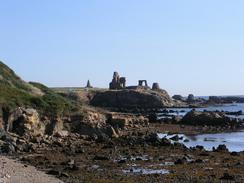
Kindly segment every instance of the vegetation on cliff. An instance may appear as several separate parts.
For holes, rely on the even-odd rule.
[[[32,107],[37,109],[41,113],[48,115],[56,116],[67,113],[74,110],[77,110],[78,106],[62,96],[54,92],[47,87],[39,83],[32,82],[28,83],[24,81],[18,76],[17,76],[13,70],[12,70],[2,62],[0,60],[0,106],[4,107],[10,110],[17,107]]]

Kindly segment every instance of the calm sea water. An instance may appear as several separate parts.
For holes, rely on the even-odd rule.
[[[207,150],[212,150],[213,147],[217,147],[222,144],[225,144],[230,151],[235,151],[237,152],[244,151],[244,131],[241,131],[237,132],[225,133],[207,134],[203,134],[192,136],[187,136],[183,134],[178,135],[184,138],[180,142],[184,144],[188,147],[194,147],[198,145],[205,146],[203,147]],[[200,111],[205,111],[203,110],[212,111],[216,111],[235,112],[240,111],[244,112],[244,104],[242,103],[235,103],[233,104],[227,104],[215,106],[211,106],[204,108],[198,108],[195,110]],[[177,111],[173,113],[169,113],[172,115],[176,115],[183,116],[188,112],[192,110],[192,108],[188,108],[184,109],[180,108],[175,108],[171,110]],[[170,138],[174,136],[175,135],[159,134],[160,138],[166,137],[170,139]],[[239,115],[241,116],[231,116],[229,117],[244,119],[244,115]],[[185,141],[187,138],[188,142]]]
[[[230,104],[227,104],[211,106],[202,108],[196,108],[197,111],[205,111],[203,110],[212,111],[219,111],[232,112],[243,111],[244,113],[244,103],[234,103]],[[173,109],[169,109],[174,111],[173,113],[169,113],[169,115],[182,116],[183,116],[187,113],[191,111],[194,108],[183,108],[185,109],[179,108],[171,108]],[[238,118],[243,119],[244,119],[244,115],[236,116],[230,115],[230,117]],[[159,114],[160,116],[160,113]]]
[[[219,145],[224,144],[226,145],[229,150],[229,151],[234,152],[232,151],[239,152],[244,151],[244,131],[239,131],[241,132],[222,133],[212,134],[203,134],[192,136],[187,136],[183,134],[179,134],[180,137],[182,137],[184,138],[178,142],[182,143],[188,147],[188,148],[198,146],[196,145],[200,145],[202,146],[207,150],[212,150],[213,147],[217,148]],[[165,137],[169,139],[175,135],[159,134],[160,139],[161,138]],[[184,142],[187,138],[188,142]]]

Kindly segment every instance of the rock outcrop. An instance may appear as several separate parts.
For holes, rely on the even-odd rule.
[[[199,112],[195,110],[193,110],[191,111],[185,115],[181,121],[181,123],[185,124],[194,125],[204,125],[219,126],[223,126],[230,125],[232,120],[223,113],[219,112],[207,112],[209,111]]]
[[[120,113],[101,112],[93,110],[87,110],[83,116],[79,115],[76,116],[71,119],[72,123],[72,127],[71,131],[77,133],[81,135],[86,135],[92,137],[96,136],[99,137],[105,137],[103,136],[112,137],[118,137],[121,135],[122,131],[131,128],[139,128],[143,126],[147,126],[149,124],[149,120],[146,117],[139,115],[128,114]]]
[[[184,97],[180,95],[174,95],[172,98],[175,100],[184,101]]]
[[[109,114],[108,115],[108,123],[114,127],[115,128],[123,129],[132,127],[135,128],[135,127],[148,126],[149,124],[149,119],[141,115],[124,114],[118,113],[111,113]]]
[[[210,96],[208,101],[207,102],[211,104],[216,104],[231,103],[236,103],[234,102],[239,103],[244,103],[244,97],[232,96],[226,97]]]
[[[97,92],[92,99],[90,103],[94,106],[104,107],[108,108],[131,109],[139,108],[140,109],[150,109],[157,108],[170,107],[174,105],[170,97],[166,91],[164,90],[155,91],[151,90],[120,90],[116,91],[111,91]]]
[[[38,113],[35,109],[29,108],[22,108],[20,107],[13,110],[8,118],[8,120],[6,126],[6,131],[15,133],[22,136],[23,135],[27,134],[38,135],[44,135],[45,130],[45,126],[44,124],[40,122],[39,114]]]
[[[195,100],[195,98],[193,94],[189,94],[187,98],[187,102],[189,103],[193,103]]]

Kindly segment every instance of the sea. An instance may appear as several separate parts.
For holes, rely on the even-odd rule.
[[[244,130],[240,129],[239,131],[222,133],[208,134],[191,135],[191,136],[183,134],[177,134],[183,139],[179,141],[188,147],[188,148],[197,146],[198,145],[202,146],[207,150],[212,150],[214,146],[214,148],[216,148],[220,145],[224,144],[231,152],[239,152],[244,151]],[[233,112],[242,111],[244,114],[244,103],[229,103],[231,104],[215,105],[202,108],[197,108],[194,110],[201,111],[205,111],[203,110],[212,111],[216,111]],[[170,113],[168,115],[183,116],[187,113],[193,109],[191,108],[172,108]],[[171,135],[173,134],[168,135],[168,134],[161,133],[157,135],[162,138],[165,137],[169,139],[175,135],[177,135],[175,134]],[[241,119],[244,119],[244,115],[234,116],[236,115],[229,115],[229,117]],[[204,98],[207,99],[207,97]],[[160,117],[160,112],[159,115]]]
[[[198,108],[194,108],[197,111],[216,111],[231,112],[235,112],[242,111],[244,114],[244,103],[230,103],[232,104],[228,104],[214,105],[206,107]],[[170,108],[170,110],[168,109],[162,109],[162,112],[163,110],[167,110],[170,112],[166,114],[168,115],[171,116],[180,116],[182,117],[192,110],[193,108]],[[244,115],[239,115],[237,116],[233,115],[229,115],[229,117],[236,118],[244,119]],[[159,111],[158,115],[160,119],[160,116],[164,114],[163,112],[161,114]]]

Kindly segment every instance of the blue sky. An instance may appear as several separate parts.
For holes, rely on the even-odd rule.
[[[244,0],[238,0],[117,0],[20,0],[0,0],[0,59],[10,66],[25,80],[41,82],[49,86],[85,86],[87,79],[91,80],[92,85],[100,87],[107,87],[114,70],[118,71],[121,75],[127,77],[128,85],[135,85],[138,79],[147,79],[150,84],[157,82],[172,95],[193,93],[197,95],[229,95],[244,94]]]

